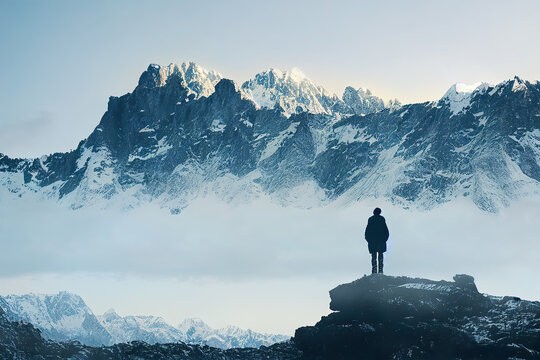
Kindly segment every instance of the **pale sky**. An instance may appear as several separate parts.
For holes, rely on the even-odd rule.
[[[0,152],[11,156],[32,157],[73,148],[93,130],[106,109],[108,97],[121,95],[133,90],[140,75],[150,63],[166,64],[174,62],[194,61],[240,83],[270,67],[286,69],[297,66],[316,83],[339,95],[347,85],[368,88],[385,99],[397,98],[406,103],[438,99],[455,82],[472,83],[483,81],[496,83],[517,75],[530,80],[540,79],[540,47],[536,45],[540,34],[538,22],[540,2],[535,1],[271,1],[24,1],[1,0],[0,8]]]

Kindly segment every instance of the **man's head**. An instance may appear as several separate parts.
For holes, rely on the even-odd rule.
[[[381,213],[381,209],[377,207],[377,208],[374,209],[373,212],[374,215],[380,215]]]

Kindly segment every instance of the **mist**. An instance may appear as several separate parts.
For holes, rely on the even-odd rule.
[[[197,316],[217,327],[232,324],[265,332],[292,334],[297,326],[312,324],[328,311],[328,290],[344,282],[351,281],[368,273],[371,267],[363,234],[367,220],[375,206],[381,207],[391,233],[385,260],[386,274],[451,280],[453,274],[464,273],[474,276],[480,292],[501,295],[513,295],[532,300],[540,299],[540,285],[536,280],[539,268],[537,257],[540,246],[537,233],[540,210],[534,200],[520,202],[496,214],[483,212],[467,201],[455,201],[430,211],[407,210],[383,202],[367,201],[344,207],[332,205],[309,209],[286,207],[264,200],[234,205],[210,198],[200,198],[177,215],[151,204],[126,212],[85,208],[73,211],[51,202],[34,202],[23,199],[3,200],[0,209],[0,230],[3,250],[0,255],[0,295],[12,293],[72,291],[82,296],[97,314],[113,307],[121,314],[158,314],[174,325],[186,317]]]

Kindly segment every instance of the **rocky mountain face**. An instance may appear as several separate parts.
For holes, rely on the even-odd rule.
[[[98,346],[112,343],[112,337],[103,327],[100,322],[88,307],[81,297],[67,292],[61,292],[55,295],[37,295],[33,294],[21,295],[10,295],[0,298],[0,306],[6,313],[7,317],[13,321],[23,321],[31,323],[40,330],[45,338],[60,341],[66,341],[74,339],[86,344]]]
[[[306,359],[516,359],[540,359],[540,303],[521,300],[516,297],[497,297],[479,294],[471,275],[456,275],[453,282],[371,275],[347,284],[341,285],[330,291],[331,302],[330,307],[334,312],[322,318],[316,325],[297,329],[294,342]]]
[[[380,98],[372,94],[370,90],[361,88],[357,90],[349,86],[345,88],[342,98],[344,104],[350,108],[349,114],[364,115],[374,113],[386,109],[395,110],[399,109],[402,105],[397,99],[391,100],[386,103]]]
[[[90,206],[130,208],[146,202],[155,202],[177,213],[197,197],[211,194],[229,202],[244,202],[260,196],[268,197],[284,205],[310,207],[335,202],[346,204],[367,198],[383,198],[401,206],[428,209],[457,198],[469,198],[482,210],[496,211],[516,199],[539,195],[540,188],[540,84],[527,82],[517,78],[492,86],[483,84],[472,88],[454,85],[438,102],[403,105],[385,104],[365,91],[348,88],[342,99],[329,95],[296,70],[288,72],[273,70],[260,74],[237,89],[234,83],[215,74],[191,65],[160,67],[152,64],[141,76],[138,86],[131,94],[110,98],[107,111],[96,128],[74,151],[49,155],[34,159],[13,159],[0,154],[0,198],[17,197],[36,197],[40,199],[54,199],[72,208]]]
[[[183,322],[177,328],[167,323],[163,318],[155,316],[120,316],[112,309],[101,315],[95,316],[82,298],[77,295],[61,291],[58,295],[40,295],[30,294],[17,296],[11,295],[0,298],[0,307],[10,321],[22,321],[30,323],[41,331],[42,336],[47,339],[58,341],[77,341],[88,346],[97,346],[136,341],[142,341],[151,344],[158,343],[162,344],[180,341],[184,343],[206,345],[222,349],[267,346],[290,339],[290,336],[267,334],[263,334],[230,326],[220,329],[213,329],[199,319],[187,319]]]
[[[142,359],[256,359],[297,360],[334,359],[339,360],[360,359],[540,359],[540,303],[509,296],[497,297],[479,293],[472,277],[467,275],[456,275],[453,282],[404,277],[396,277],[374,274],[337,287],[330,291],[332,313],[323,317],[316,325],[298,328],[292,340],[258,348],[237,348],[224,350],[207,346],[176,343],[151,345],[145,342],[124,343],[106,347],[89,347],[76,342],[62,343],[44,340],[36,329],[29,323],[11,321],[0,307],[0,356],[4,359]]]
[[[180,342],[165,344],[149,344],[145,342],[137,342],[123,343],[105,347],[92,347],[76,342],[57,342],[44,339],[39,331],[31,323],[11,321],[0,307],[0,358],[7,360],[65,360],[69,359],[88,360],[124,360],[157,359],[186,360],[190,359],[211,360],[245,360],[281,359],[285,360],[298,358],[300,351],[289,342],[257,349],[249,348],[239,348],[223,350],[213,347],[197,345],[190,345]]]

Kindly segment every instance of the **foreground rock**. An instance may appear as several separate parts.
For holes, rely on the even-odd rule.
[[[337,287],[330,292],[332,313],[324,317],[314,326],[298,328],[293,340],[266,347],[223,350],[207,346],[189,345],[180,342],[167,344],[148,344],[144,342],[133,342],[104,347],[92,347],[74,343],[61,343],[44,340],[38,330],[28,323],[9,321],[5,313],[0,309],[0,359],[217,359],[255,360],[260,359],[288,360],[344,359],[540,359],[540,303],[522,300],[515,297],[496,297],[480,294],[475,286],[473,278],[467,275],[456,275],[453,282],[373,275]]]
[[[499,297],[487,296],[479,293],[471,276],[457,274],[452,282],[373,275],[367,276],[348,284],[341,285],[330,291],[331,301],[330,306],[335,312],[323,318],[315,326],[298,328],[294,338],[295,343],[303,352],[305,358],[314,359],[505,359],[513,358],[540,359],[540,303],[525,301],[515,297]]]

